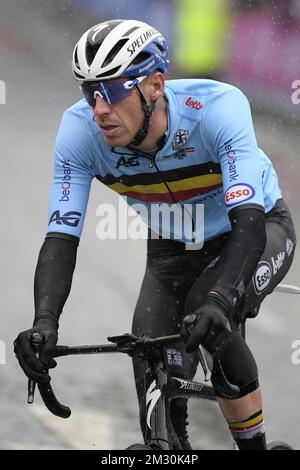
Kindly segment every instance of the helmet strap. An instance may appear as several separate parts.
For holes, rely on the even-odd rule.
[[[151,117],[155,107],[155,102],[150,104],[150,105],[146,102],[145,98],[138,86],[136,84],[136,90],[137,88],[141,101],[141,105],[145,115],[143,124],[142,128],[138,131],[131,143],[128,145],[133,146],[139,146],[141,144],[148,134],[150,121],[150,117]]]

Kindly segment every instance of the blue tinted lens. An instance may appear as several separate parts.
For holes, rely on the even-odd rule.
[[[110,105],[116,104],[122,100],[130,95],[131,91],[129,88],[129,90],[124,88],[124,80],[115,80],[111,81],[97,82],[84,82],[81,87],[81,89],[88,103],[92,107],[94,107],[96,103],[96,97],[99,93],[103,99]]]

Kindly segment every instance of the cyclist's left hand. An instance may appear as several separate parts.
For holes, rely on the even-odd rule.
[[[199,344],[203,345],[211,354],[216,353],[221,347],[230,335],[231,331],[230,323],[221,309],[217,304],[211,302],[203,305],[193,313],[186,316],[183,321],[182,330],[182,334],[185,339],[186,344],[185,347],[188,353],[195,351],[198,348]]]

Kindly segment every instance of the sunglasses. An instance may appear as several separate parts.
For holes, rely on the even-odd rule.
[[[83,82],[80,88],[89,105],[94,108],[96,104],[96,99],[97,95],[106,101],[109,105],[113,105],[118,103],[129,96],[130,96],[133,87],[142,82],[147,76],[143,76],[136,78],[130,80],[124,81],[124,79],[116,79],[109,81],[87,82],[89,81]]]

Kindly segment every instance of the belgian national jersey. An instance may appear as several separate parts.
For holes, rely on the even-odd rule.
[[[240,90],[230,85],[210,80],[184,80],[167,81],[165,91],[168,113],[168,128],[163,146],[153,158],[125,148],[111,148],[105,143],[101,130],[93,119],[93,112],[84,98],[65,111],[56,140],[55,159],[55,170],[49,212],[48,232],[62,232],[80,237],[82,230],[92,180],[95,178],[123,197],[141,216],[154,232],[189,243],[201,240],[203,227],[205,241],[231,230],[228,214],[231,208],[244,204],[255,204],[263,207],[266,213],[270,211],[281,196],[276,173],[270,160],[257,145],[248,101]],[[160,215],[174,209],[176,213],[169,217]],[[196,219],[203,216],[203,226]]]

